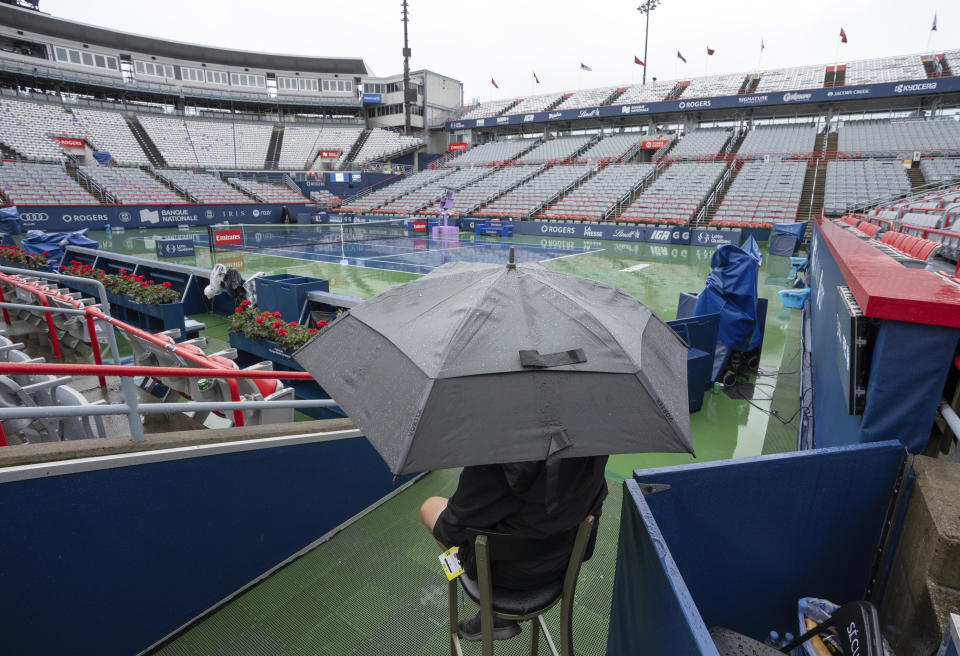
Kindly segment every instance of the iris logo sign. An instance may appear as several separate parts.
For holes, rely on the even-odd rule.
[[[205,212],[205,218],[209,220],[213,220],[215,215],[214,211],[211,209],[207,209]]]

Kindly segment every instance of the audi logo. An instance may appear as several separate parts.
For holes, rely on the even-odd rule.
[[[49,215],[46,213],[39,212],[41,213],[21,213],[19,216],[20,220],[26,222],[36,222],[45,221],[49,220]]]

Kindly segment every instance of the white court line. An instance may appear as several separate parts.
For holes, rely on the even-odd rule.
[[[543,260],[538,260],[541,262],[546,262],[574,257],[592,253],[601,252],[605,251],[607,249],[591,249],[565,255],[552,258],[548,258]]]
[[[652,264],[650,263],[642,263],[626,268],[622,269],[621,272],[634,272],[639,271],[648,267]]]

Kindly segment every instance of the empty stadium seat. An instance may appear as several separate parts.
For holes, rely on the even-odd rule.
[[[706,199],[714,190],[727,168],[723,163],[678,162],[668,167],[653,184],[637,197],[620,215],[620,220],[664,224],[688,225],[695,217]]]
[[[839,160],[828,162],[825,183],[823,209],[826,215],[841,215],[853,208],[865,206],[883,199],[906,194],[910,191],[910,183],[901,162],[894,160]]]
[[[652,164],[646,163],[637,164],[613,164],[606,167],[541,214],[543,218],[564,219],[601,220],[605,218],[624,202],[628,201],[630,194],[642,185],[655,170]]]
[[[555,166],[517,186],[491,203],[476,211],[475,215],[502,218],[526,218],[594,171],[589,165],[572,165],[570,166]]]
[[[30,205],[96,205],[100,202],[94,197],[66,172],[62,164],[49,164],[14,162],[5,162],[0,168],[0,193],[9,204]]]
[[[744,163],[713,216],[710,225],[721,226],[768,227],[777,222],[792,222],[797,219],[805,175],[808,167],[805,162],[785,161],[753,161]]]

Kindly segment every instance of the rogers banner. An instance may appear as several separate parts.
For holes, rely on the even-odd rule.
[[[448,145],[448,152],[462,152],[467,150],[468,144],[465,142],[453,142]]]
[[[649,149],[658,150],[667,144],[669,140],[646,140],[642,142],[642,149]]]
[[[71,138],[61,137],[54,137],[60,144],[61,146],[71,148],[85,148],[85,141],[82,139]]]
[[[336,159],[340,154],[340,150],[322,150],[319,154],[320,158],[325,159]]]
[[[214,246],[238,245],[242,245],[242,232],[238,229],[231,229],[229,230],[217,230],[213,231],[214,239]]]

